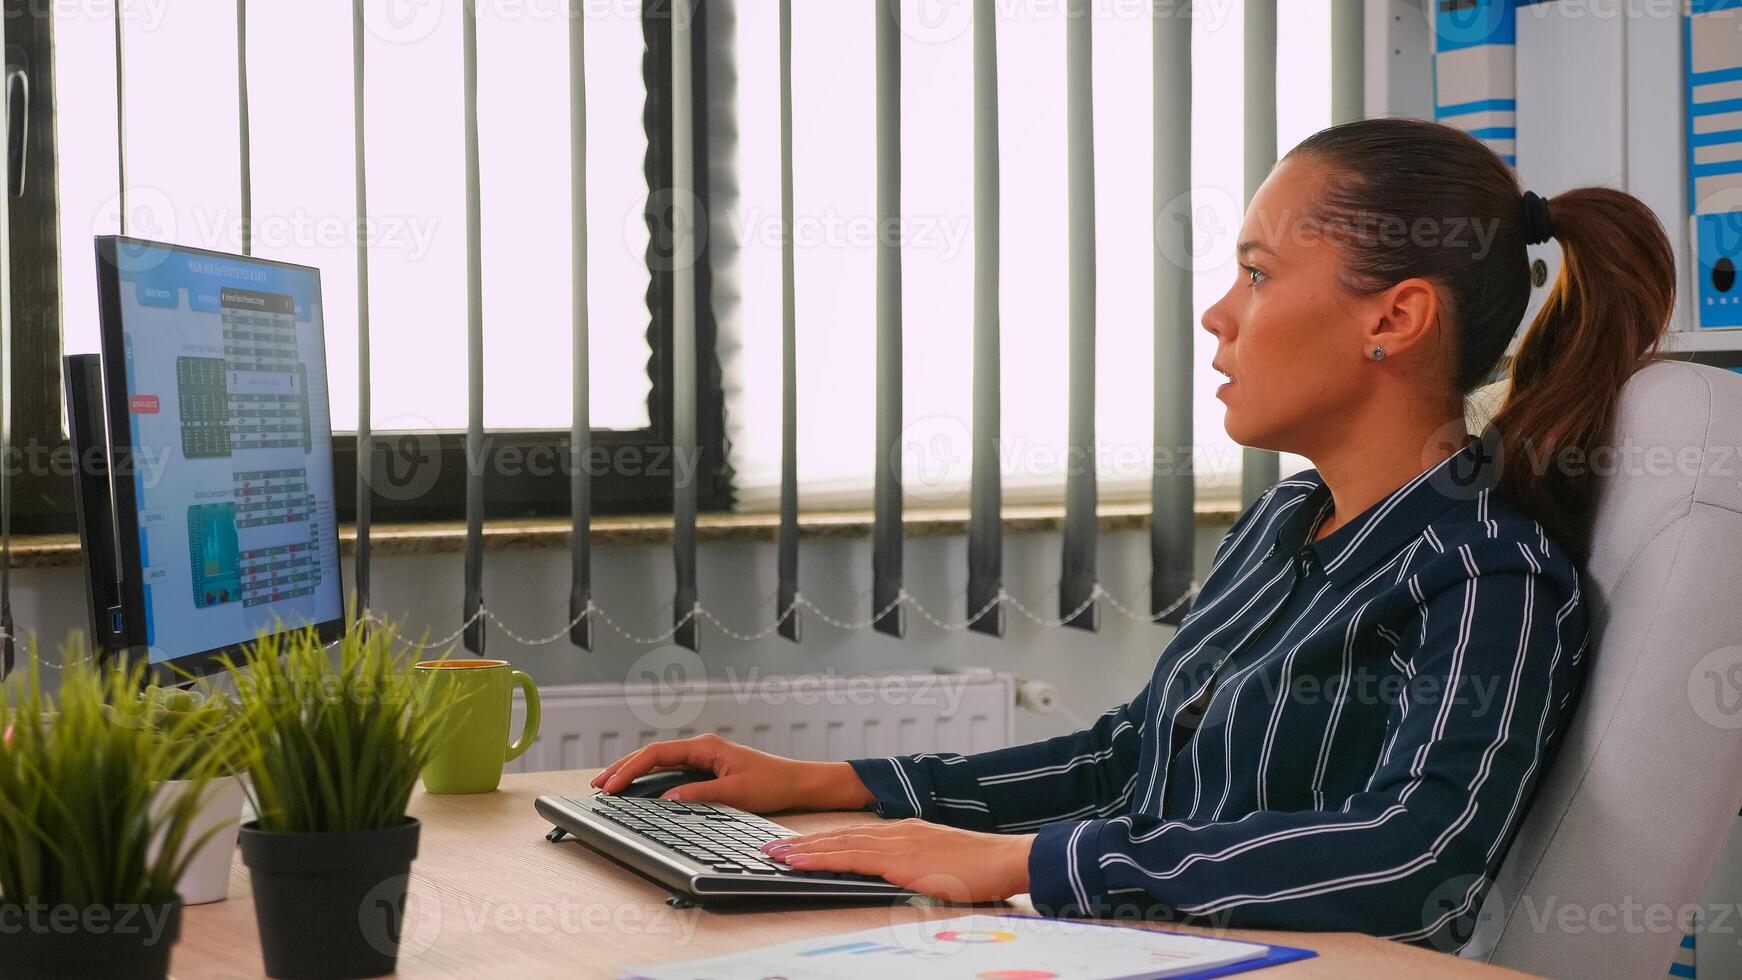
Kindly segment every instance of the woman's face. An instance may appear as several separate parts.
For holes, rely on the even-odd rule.
[[[1225,428],[1232,439],[1246,446],[1309,455],[1336,437],[1334,420],[1352,418],[1352,405],[1366,395],[1374,376],[1365,322],[1376,317],[1375,302],[1351,295],[1339,284],[1337,246],[1316,231],[1305,210],[1319,177],[1311,162],[1294,159],[1279,164],[1257,191],[1237,236],[1237,275],[1229,291],[1203,314],[1202,325],[1220,341],[1212,366],[1230,378],[1216,393],[1226,406]]]

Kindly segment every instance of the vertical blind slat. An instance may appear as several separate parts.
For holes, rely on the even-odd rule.
[[[1277,0],[1246,0],[1244,8],[1243,50],[1244,126],[1243,198],[1247,206],[1275,163],[1277,155],[1276,57],[1277,53]],[[1271,451],[1247,448],[1242,453],[1242,501],[1249,505],[1279,479],[1279,456]]]
[[[1154,323],[1153,368],[1155,453],[1152,488],[1150,615],[1162,623],[1178,624],[1190,604],[1180,601],[1194,579],[1194,468],[1189,465],[1193,434],[1193,365],[1195,337],[1191,268],[1181,259],[1192,254],[1191,196],[1192,104],[1191,21],[1184,10],[1189,0],[1168,0],[1167,8],[1157,5],[1152,22],[1153,203],[1157,216],[1153,257]]]
[[[365,30],[363,0],[352,0],[354,178],[356,229],[358,415],[357,419],[355,512],[356,538],[353,581],[358,615],[366,615],[370,608],[371,547],[370,540],[372,495],[371,482],[373,455],[370,384],[369,260],[367,236],[364,231],[368,222],[365,126]]]
[[[238,104],[238,140],[240,175],[240,212],[241,220],[240,235],[242,255],[252,255],[252,201],[251,156],[247,47],[247,0],[236,0],[236,61]]]
[[[10,255],[10,152],[0,153],[0,459],[9,460],[13,436],[12,427],[14,386],[12,373],[14,368]],[[0,679],[10,674],[15,662],[14,620],[10,600],[11,551],[13,494],[12,466],[0,467],[0,632]],[[9,98],[0,97],[0,133],[10,134]]]
[[[1364,12],[1362,3],[1331,3],[1331,21],[1332,123],[1337,124],[1360,119],[1365,117]]]
[[[477,654],[484,654],[485,622],[479,611],[483,605],[482,591],[484,482],[482,259],[481,254],[481,203],[477,101],[476,0],[465,0],[462,9],[462,30],[466,223],[468,422],[466,438],[467,475],[466,494],[466,542],[464,580],[465,649]]]
[[[782,427],[777,610],[787,613],[779,628],[780,635],[796,643],[801,639],[799,612],[794,606],[798,595],[798,545],[796,308],[794,216],[792,48],[792,0],[779,0],[779,72],[782,244]]]
[[[1000,183],[997,40],[995,0],[975,0],[972,12],[973,46],[974,164],[974,303],[971,482],[966,609],[969,616],[993,603],[1002,590],[1001,470],[998,447],[1001,440],[1000,285]],[[996,636],[1004,634],[1005,610],[999,603],[971,623],[970,629]]]
[[[672,180],[674,252],[673,259],[673,449],[678,458],[695,458],[697,447],[697,375],[695,268],[697,223],[703,220],[694,191],[692,25],[700,9],[678,1],[670,4],[671,32]],[[678,625],[673,642],[695,651],[699,647],[699,629],[693,611],[698,600],[695,529],[698,489],[695,477],[683,478],[681,467],[674,467],[674,564],[676,584],[673,605],[674,622]]]
[[[116,101],[116,141],[118,232],[125,236],[128,232],[126,142],[126,108],[124,74],[125,58],[124,27],[124,8],[122,2],[115,2],[113,15],[115,95]]]
[[[570,504],[571,508],[571,587],[569,600],[570,642],[583,649],[593,649],[592,617],[585,615],[591,602],[590,556],[591,483],[587,464],[591,454],[587,202],[587,125],[584,38],[584,13],[577,2],[568,13],[568,45],[570,84],[571,269],[572,335],[572,384]]]
[[[1096,293],[1096,273],[1092,71],[1092,25],[1090,0],[1066,0],[1067,249],[1068,331],[1068,456],[1062,573],[1060,587],[1060,616],[1082,610],[1064,625],[1091,630],[1098,628],[1098,608],[1091,600],[1096,582],[1098,520],[1094,444]]]
[[[902,484],[899,445],[902,416],[902,280],[899,238],[895,231],[900,216],[901,162],[900,63],[900,5],[886,0],[869,0],[876,13],[875,35],[876,279],[876,392],[873,567],[873,613],[888,611],[875,622],[877,631],[900,638],[905,632],[905,609],[898,604],[903,588]]]

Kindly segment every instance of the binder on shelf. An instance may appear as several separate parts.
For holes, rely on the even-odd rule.
[[[1486,143],[1510,165],[1516,166],[1516,10],[1521,0],[1435,0],[1433,82],[1436,121],[1465,130]]]
[[[1694,274],[1695,322],[1699,329],[1742,327],[1742,292],[1737,280],[1742,261],[1742,0],[1689,0],[1684,21],[1684,78],[1685,82],[1687,193]]]

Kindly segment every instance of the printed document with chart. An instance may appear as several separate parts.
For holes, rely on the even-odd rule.
[[[972,915],[956,918],[902,924],[748,950],[712,958],[630,968],[628,975],[646,980],[760,980],[774,975],[791,980],[830,980],[899,974],[905,980],[1132,980],[1185,976],[1223,970],[1266,958],[1270,946],[1082,921],[1010,916]]]

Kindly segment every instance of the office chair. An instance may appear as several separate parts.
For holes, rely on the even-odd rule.
[[[1636,373],[1623,391],[1613,444],[1633,451],[1601,479],[1593,542],[1582,589],[1591,604],[1593,639],[1584,693],[1569,730],[1484,903],[1464,955],[1540,975],[1630,978],[1663,976],[1680,942],[1684,922],[1653,922],[1645,908],[1680,910],[1699,902],[1709,872],[1742,806],[1742,375],[1687,362],[1661,362]],[[1473,400],[1472,425],[1493,409],[1493,391]]]

